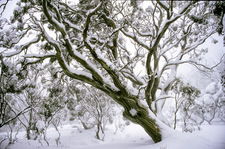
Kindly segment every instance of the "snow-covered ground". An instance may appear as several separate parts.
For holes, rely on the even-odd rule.
[[[14,149],[56,149],[54,148],[61,149],[225,149],[225,125],[203,125],[201,130],[193,133],[183,133],[176,131],[172,131],[162,142],[158,143],[153,143],[143,129],[138,126],[134,124],[131,124],[122,131],[117,131],[115,134],[115,129],[112,127],[107,127],[106,134],[104,142],[99,140],[95,139],[95,133],[94,129],[88,130],[81,130],[76,127],[73,127],[73,125],[66,125],[60,128],[61,135],[61,139],[59,144],[57,147],[55,139],[58,133],[52,128],[50,128],[47,133],[48,138],[49,146],[42,140],[41,143],[37,141],[31,140],[26,140],[25,136],[25,132],[20,132],[18,135],[18,141],[9,148]],[[0,149],[4,148],[1,145]]]

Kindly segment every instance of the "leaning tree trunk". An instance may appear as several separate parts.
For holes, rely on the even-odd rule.
[[[118,99],[118,95],[116,96],[111,96],[112,98],[124,108],[123,116],[128,119],[132,122],[137,124],[141,126],[147,133],[152,139],[155,143],[159,142],[162,140],[161,131],[159,125],[157,124],[155,119],[150,117],[148,110],[148,109],[141,104],[140,103],[138,97],[126,94],[120,94]]]
[[[124,111],[123,115],[132,122],[138,124],[143,127],[146,132],[152,139],[155,143],[160,142],[162,140],[161,136],[161,132],[159,126],[157,125],[155,120],[149,117],[149,114],[147,110],[146,111],[142,109],[136,109],[139,111],[134,115],[135,114],[131,114],[131,112],[126,110]]]
[[[60,44],[55,44],[59,42],[57,41],[53,42],[49,40],[47,36],[43,37],[57,50],[56,58],[59,64],[64,71],[69,77],[82,81],[91,85],[101,90],[107,94],[115,100],[115,101],[125,108],[123,115],[134,123],[138,124],[144,128],[144,129],[153,140],[155,142],[161,141],[161,134],[159,126],[156,123],[154,119],[149,117],[148,110],[144,106],[139,103],[138,97],[131,95],[127,92],[126,86],[122,84],[119,76],[116,71],[112,70],[106,61],[100,57],[96,49],[89,43],[88,34],[89,27],[91,23],[91,17],[95,15],[101,8],[103,4],[102,2],[94,9],[93,9],[88,13],[84,28],[85,27],[82,33],[84,46],[88,49],[92,57],[108,74],[119,91],[115,91],[114,89],[107,85],[108,84],[95,69],[95,67],[86,62],[86,60],[80,57],[80,53],[77,51],[79,54],[75,54],[72,47],[71,42],[67,37],[68,37],[67,31],[62,28],[60,23],[54,19],[53,19],[48,10],[48,4],[47,0],[43,0],[43,10],[49,22],[62,34],[62,38],[66,38],[65,43],[63,43],[65,49],[67,49],[68,55],[79,63],[91,73],[92,77],[86,76],[82,74],[78,74],[68,69],[69,64],[64,60],[61,49]],[[104,18],[105,23],[115,29],[117,28],[115,24],[111,19],[107,19],[105,16]],[[113,52],[115,49],[116,51],[117,44],[114,44],[115,47],[111,49],[113,54],[114,58],[117,59],[117,52]],[[160,35],[161,37],[168,27],[170,23],[167,23],[166,26]],[[112,43],[116,42],[115,38]],[[114,33],[118,35],[117,31]],[[98,64],[96,68],[100,66],[98,66]]]

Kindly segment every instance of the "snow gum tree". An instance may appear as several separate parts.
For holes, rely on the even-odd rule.
[[[22,94],[26,90],[32,90],[34,87],[34,85],[24,80],[24,76],[26,76],[26,72],[15,69],[15,66],[9,61],[1,57],[0,60],[0,68],[1,66],[0,75],[0,86],[1,84],[0,91],[0,118],[1,118],[0,123],[0,128],[11,123],[11,122],[15,124],[16,122],[15,120],[21,115],[27,112],[32,107],[30,106],[20,107],[18,103],[18,101],[17,97]]]
[[[197,47],[218,30],[218,21],[221,20],[221,16],[216,16],[211,13],[212,7],[214,2],[192,1],[183,2],[177,1],[150,1],[147,8],[141,8],[141,4],[137,1],[80,0],[77,4],[72,1],[50,0],[22,0],[17,3],[18,7],[14,11],[13,15],[10,20],[1,19],[0,45],[3,49],[1,55],[7,58],[23,57],[26,61],[22,65],[30,65],[43,62],[52,64],[56,67],[60,66],[59,73],[61,71],[72,79],[78,80],[88,84],[104,92],[124,108],[123,115],[132,122],[141,125],[155,143],[162,140],[163,125],[168,123],[162,112],[165,102],[168,97],[168,92],[176,76],[178,65],[185,63],[191,63],[195,65],[199,65],[194,59],[204,51]]]
[[[80,120],[84,128],[85,129],[89,129],[95,126],[96,124],[97,128],[96,133],[96,138],[100,140],[104,140],[105,134],[105,127],[108,122],[113,122],[113,115],[116,111],[113,110],[113,107],[115,107],[115,103],[107,96],[102,92],[94,88],[88,87],[83,84],[78,84],[76,88],[76,96],[78,103],[75,109]]]
[[[174,99],[175,104],[173,105],[176,107],[171,109],[174,110],[171,114],[175,113],[174,114],[174,121],[173,128],[176,129],[178,121],[182,121],[182,125],[183,131],[189,131],[191,132],[193,128],[188,128],[188,123],[191,123],[193,126],[193,121],[196,125],[203,122],[203,121],[200,117],[200,121],[199,118],[199,109],[202,109],[201,105],[196,103],[199,97],[201,92],[196,88],[188,84],[186,84],[181,80],[178,77],[174,82],[171,87],[172,93],[175,96]]]

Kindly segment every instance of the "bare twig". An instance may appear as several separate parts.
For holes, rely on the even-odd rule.
[[[208,70],[212,70],[222,63],[223,61],[223,57],[224,59],[225,55],[224,53],[222,57],[221,57],[219,62],[213,66],[211,67],[207,67],[206,65],[200,64],[196,62],[192,61],[188,61],[196,67],[196,68],[200,70],[201,69],[197,66],[201,66]]]
[[[6,8],[7,4],[8,4],[9,0],[6,0],[6,2],[0,5],[0,10],[2,7],[2,11],[0,13],[0,17],[1,17]]]
[[[14,120],[22,114],[23,114],[29,111],[28,109],[31,107],[29,106],[27,107],[23,110],[16,114],[16,116],[12,118],[7,121],[0,124],[0,128],[4,126],[5,125],[9,124],[10,122]]]

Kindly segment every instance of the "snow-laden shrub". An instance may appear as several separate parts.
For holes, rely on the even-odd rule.
[[[225,96],[224,87],[218,82],[212,82],[206,87],[205,91],[201,97],[196,101],[198,105],[202,105],[201,106],[202,111],[199,116],[205,121],[209,123],[209,124],[215,119],[223,121],[225,121],[224,117],[225,103]]]
[[[104,93],[92,87],[84,85],[84,84],[77,83],[76,86],[77,87],[73,90],[76,96],[76,97],[69,99],[68,102],[67,107],[70,112],[70,120],[72,121],[76,119],[78,119],[85,130],[86,129],[90,129],[95,127],[96,129],[96,138],[102,140],[104,140],[105,132],[105,128],[107,124],[112,124],[113,122],[113,117],[115,117],[115,112],[116,114],[114,107],[115,107],[115,103]],[[71,85],[70,88],[72,88]]]
[[[192,132],[192,131],[200,129],[200,125],[205,122],[206,122],[210,124],[214,121],[212,120],[220,121],[224,121],[225,115],[225,108],[224,87],[218,82],[214,82],[210,83],[202,93],[196,88],[187,84],[186,84],[179,79],[177,79],[174,83],[172,87],[172,91],[171,93],[174,97],[174,101],[170,106],[169,114],[175,115],[169,117],[174,128],[174,130],[177,126],[177,125],[181,126],[182,130]]]

